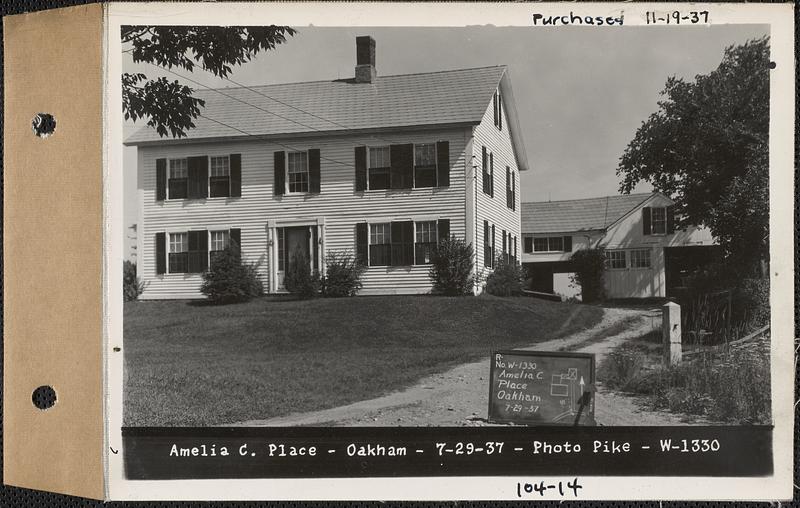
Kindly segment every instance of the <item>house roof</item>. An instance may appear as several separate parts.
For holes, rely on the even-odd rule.
[[[509,119],[513,122],[512,129],[519,129],[514,104],[504,65],[478,68],[377,77],[370,83],[357,83],[351,79],[215,89],[197,89],[192,93],[206,102],[195,122],[196,127],[187,131],[188,136],[179,140],[159,137],[154,128],[143,127],[128,138],[124,144],[136,145],[203,140],[238,138],[250,135],[262,138],[358,131],[371,131],[381,129],[479,124],[499,84],[511,95],[506,101]],[[518,133],[512,133],[518,158],[523,158],[519,169],[525,169],[524,153]]]
[[[638,193],[640,194],[621,195],[560,201],[536,202],[522,203],[521,216],[523,233],[560,233],[577,231],[604,230],[641,205],[656,193]]]

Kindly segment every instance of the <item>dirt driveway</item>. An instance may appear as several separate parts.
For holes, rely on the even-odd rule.
[[[489,357],[480,361],[462,365],[443,373],[426,377],[410,388],[381,397],[321,411],[288,415],[269,419],[238,422],[231,425],[252,426],[478,426],[487,425],[486,419],[488,402]],[[628,340],[641,336],[660,325],[660,310],[605,308],[602,321],[594,327],[561,339],[543,342],[524,349],[548,351],[567,350],[594,353],[598,364],[608,353]],[[654,412],[643,409],[634,398],[609,390],[598,383],[595,402],[595,417],[599,425],[686,425],[681,416],[663,412]]]

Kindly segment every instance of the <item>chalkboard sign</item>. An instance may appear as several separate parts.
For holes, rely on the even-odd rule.
[[[491,356],[488,421],[534,425],[595,425],[594,412],[595,359],[593,354],[581,353],[522,351],[498,351]]]

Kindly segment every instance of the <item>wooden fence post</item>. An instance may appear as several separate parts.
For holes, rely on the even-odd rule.
[[[662,328],[665,362],[669,365],[674,365],[680,363],[682,359],[681,326],[681,308],[677,303],[669,302],[662,306]]]

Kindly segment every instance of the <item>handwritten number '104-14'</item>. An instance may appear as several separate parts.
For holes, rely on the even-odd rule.
[[[557,483],[546,483],[543,481],[536,483],[517,483],[517,493],[520,498],[527,494],[537,493],[542,497],[552,489],[554,494],[557,491],[559,495],[563,497],[567,492],[571,491],[574,497],[578,497],[578,490],[584,488],[579,483],[576,477],[573,481],[560,481]]]

